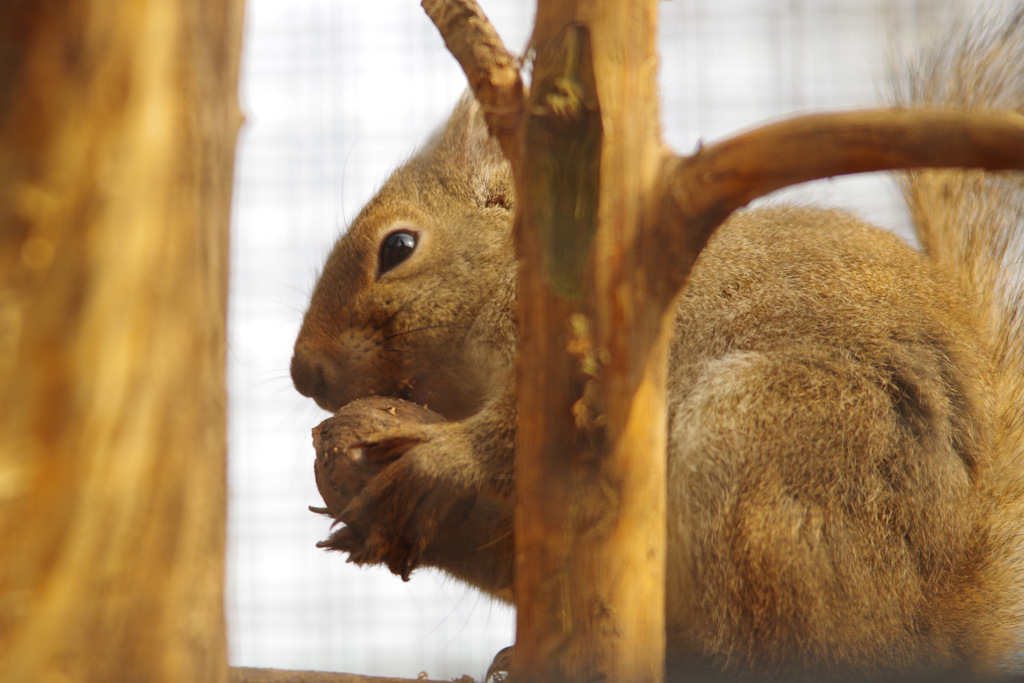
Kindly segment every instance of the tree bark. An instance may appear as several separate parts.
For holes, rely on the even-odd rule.
[[[516,230],[520,267],[519,429],[517,434],[516,587],[518,626],[512,673],[522,680],[660,680],[664,661],[665,475],[667,334],[664,325],[667,302],[653,307],[644,276],[646,255],[630,248],[644,229],[645,208],[654,193],[664,151],[659,141],[656,87],[656,2],[540,2],[535,32],[533,81],[521,129],[522,144],[516,183],[520,202]]]
[[[0,668],[6,681],[70,680],[223,681],[227,676],[223,595],[225,514],[225,312],[227,288],[227,243],[235,137],[240,121],[236,98],[243,0],[15,0],[0,7],[0,257],[0,548]]]

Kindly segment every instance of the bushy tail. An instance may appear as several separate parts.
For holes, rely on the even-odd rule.
[[[985,174],[975,171],[928,171],[903,174],[898,178],[912,214],[915,230],[925,252],[955,276],[963,293],[977,306],[986,339],[990,340],[997,383],[995,401],[999,421],[995,467],[1018,481],[1024,471],[1024,173]],[[1011,110],[1024,115],[1024,3],[1016,1],[1012,7],[964,22],[903,75],[893,79],[895,103],[906,106],[951,108],[970,111]]]

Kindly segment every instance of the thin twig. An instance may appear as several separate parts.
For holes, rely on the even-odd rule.
[[[421,5],[438,29],[448,48],[465,72],[471,88],[482,107],[490,130],[514,166],[517,162],[518,150],[516,142],[516,132],[525,101],[525,93],[517,58],[506,49],[500,37],[475,0],[422,0]]]

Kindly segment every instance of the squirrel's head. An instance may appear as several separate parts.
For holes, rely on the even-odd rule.
[[[396,170],[333,248],[316,286],[294,349],[290,372],[297,389],[331,412],[354,399],[371,395],[396,396],[421,403],[453,420],[475,412],[493,391],[514,358],[515,259],[511,233],[514,203],[511,169],[488,132],[477,102],[468,94],[463,96],[445,127],[408,163]]]

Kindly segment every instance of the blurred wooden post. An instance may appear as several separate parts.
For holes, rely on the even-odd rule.
[[[223,599],[225,514],[225,323],[228,229],[236,132],[240,123],[236,92],[244,0],[9,0],[0,5],[0,549],[0,676],[6,681],[222,681],[228,676]]]
[[[607,0],[568,2],[540,1],[533,44],[536,53],[532,84],[522,125],[516,183],[521,202],[516,233],[520,259],[519,423],[517,440],[516,583],[518,626],[512,673],[518,681],[657,681],[663,677],[664,651],[666,370],[667,338],[664,319],[673,291],[650,291],[645,253],[636,249],[665,152],[659,141],[655,0],[626,3]]]

